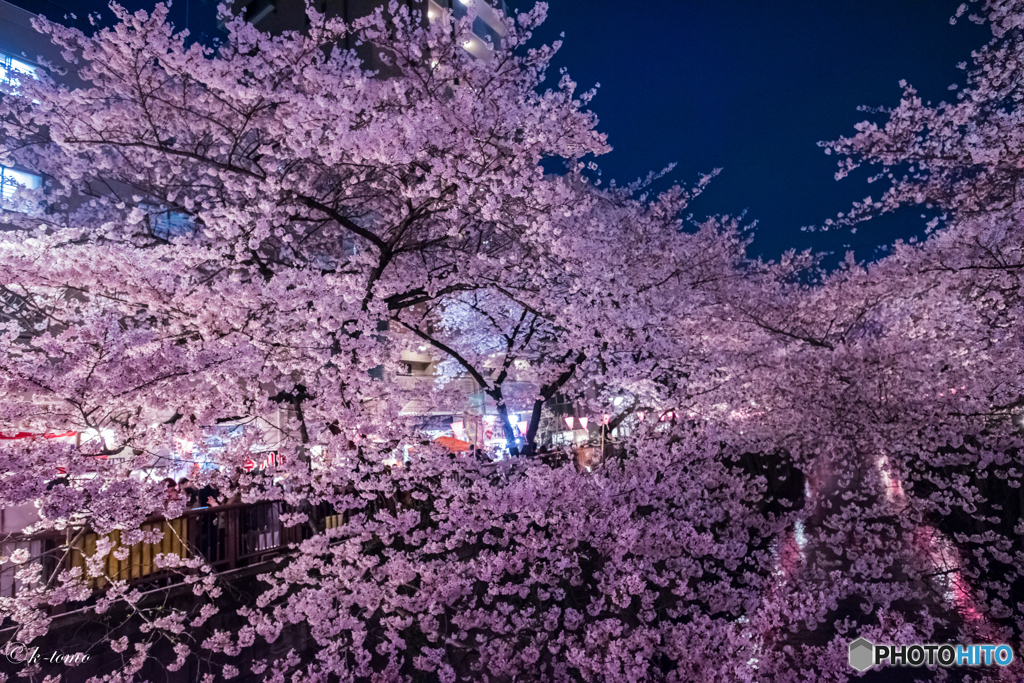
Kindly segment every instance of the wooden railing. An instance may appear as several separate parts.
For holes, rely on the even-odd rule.
[[[256,564],[277,554],[288,545],[310,537],[313,532],[309,525],[283,527],[279,516],[290,509],[282,502],[262,502],[254,504],[235,504],[190,510],[177,519],[152,518],[141,527],[147,531],[163,530],[163,539],[157,543],[140,543],[125,547],[121,545],[121,531],[115,531],[108,535],[114,546],[103,560],[104,575],[89,580],[89,587],[102,589],[111,581],[123,580],[134,582],[160,579],[171,575],[156,565],[155,557],[160,554],[176,555],[183,558],[202,557],[216,570],[225,571]],[[85,571],[87,558],[93,557],[102,535],[88,531],[72,542],[70,552],[66,552],[68,540],[49,534],[7,539],[0,543],[0,554],[8,556],[13,549],[30,544],[32,555],[43,555],[43,579],[49,578],[55,571],[80,567]],[[325,503],[312,509],[312,524],[320,531],[340,526],[344,518]],[[16,581],[7,580],[0,597],[15,597],[19,587]]]

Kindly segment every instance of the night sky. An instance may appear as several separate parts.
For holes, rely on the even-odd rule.
[[[692,207],[695,217],[746,212],[746,220],[758,222],[751,252],[775,259],[784,249],[811,247],[841,255],[848,244],[862,260],[879,255],[876,247],[923,231],[919,210],[910,210],[860,227],[855,236],[846,229],[827,233],[801,231],[802,226],[819,225],[879,188],[866,184],[867,173],[838,182],[833,178],[837,159],[825,156],[816,142],[852,133],[854,124],[867,117],[857,106],[894,106],[900,97],[899,79],[906,79],[928,100],[951,99],[949,84],[963,80],[955,65],[988,40],[988,31],[963,19],[953,27],[948,20],[962,0],[615,0],[551,0],[548,20],[538,37],[546,42],[566,33],[555,67],[565,66],[582,89],[602,84],[592,105],[615,150],[598,160],[604,181],[628,182],[673,162],[679,163],[670,180],[688,182],[718,166],[724,170]],[[171,11],[176,25],[184,25],[187,10],[193,35],[214,34],[215,0],[178,0]],[[59,20],[67,8],[82,16],[106,5],[90,0],[14,0],[16,4]],[[151,0],[126,0],[128,9],[152,7]],[[528,1],[507,0],[511,9],[527,9]]]
[[[690,183],[698,174],[721,166],[722,173],[692,207],[695,217],[746,212],[747,220],[758,220],[752,252],[773,259],[785,249],[811,247],[843,254],[848,243],[860,258],[872,258],[877,245],[924,231],[919,210],[910,210],[860,227],[854,236],[847,230],[824,233],[801,232],[801,226],[819,225],[879,188],[866,183],[867,172],[836,182],[836,157],[827,157],[816,142],[854,133],[853,124],[868,117],[856,107],[898,104],[901,78],[914,85],[926,100],[952,99],[948,86],[964,76],[955,66],[988,40],[988,30],[964,19],[949,25],[960,0],[646,0],[640,1],[554,0],[542,39],[550,41],[565,31],[564,45],[556,60],[583,87],[602,85],[591,105],[615,150],[599,159],[604,178],[629,181],[677,161],[673,180]]]

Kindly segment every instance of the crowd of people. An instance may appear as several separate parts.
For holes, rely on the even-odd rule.
[[[182,477],[177,481],[169,477],[163,480],[168,500],[176,500],[182,497],[186,498],[186,507],[190,509],[213,507],[241,502],[240,492],[228,498],[222,495],[217,487],[210,484],[197,488],[193,486],[188,478]]]

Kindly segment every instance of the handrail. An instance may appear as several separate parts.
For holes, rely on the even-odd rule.
[[[208,564],[221,571],[231,570],[261,561],[279,553],[291,543],[299,542],[313,533],[307,525],[284,527],[279,516],[292,508],[282,501],[261,501],[253,503],[234,503],[186,510],[178,517],[169,520],[162,516],[149,517],[139,528],[147,531],[162,530],[164,535],[159,543],[140,543],[129,546],[121,545],[121,529],[102,535],[88,529],[76,534],[70,552],[63,552],[63,562],[54,557],[42,558],[45,581],[57,571],[80,567],[84,570],[87,558],[95,554],[98,541],[104,537],[113,542],[114,547],[103,559],[104,575],[88,581],[92,588],[103,589],[113,580],[126,580],[133,583],[169,577],[172,573],[159,568],[154,561],[157,555],[173,554],[183,558],[203,557]],[[0,554],[6,554],[2,547],[36,541],[42,545],[40,556],[66,548],[70,538],[67,532],[44,531],[36,534],[13,534],[0,538]],[[326,529],[341,525],[345,519],[328,504],[314,506],[313,523],[317,528]],[[19,590],[16,582],[9,582],[11,596],[0,594],[10,597]],[[124,559],[118,559],[114,552],[119,550]]]

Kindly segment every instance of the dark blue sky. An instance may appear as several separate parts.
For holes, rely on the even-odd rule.
[[[816,142],[852,133],[854,124],[866,117],[857,106],[896,105],[901,93],[900,78],[912,83],[927,100],[950,99],[949,84],[963,77],[955,65],[988,40],[988,31],[963,19],[953,26],[948,22],[961,0],[617,0],[554,0],[541,38],[549,42],[565,31],[564,46],[556,59],[583,88],[602,84],[592,105],[615,150],[598,160],[605,179],[630,180],[678,161],[674,179],[689,182],[701,172],[720,166],[724,171],[693,206],[695,215],[747,213],[747,218],[759,221],[752,251],[773,258],[789,247],[843,251],[849,243],[861,258],[871,258],[875,246],[921,231],[920,211],[910,211],[860,227],[855,236],[846,230],[822,234],[801,232],[801,226],[820,224],[879,187],[867,185],[866,174],[836,182],[836,157],[826,157]]]
[[[855,236],[847,230],[825,233],[801,232],[801,226],[819,225],[878,188],[866,184],[866,173],[840,182],[834,181],[835,157],[826,157],[816,143],[853,132],[853,124],[865,118],[857,106],[895,105],[900,95],[899,79],[907,79],[928,100],[950,99],[947,86],[963,76],[954,66],[987,41],[988,31],[963,19],[952,27],[948,20],[962,0],[569,0],[551,0],[548,21],[537,37],[547,42],[566,34],[555,66],[565,66],[583,89],[602,84],[592,105],[615,150],[598,160],[605,180],[629,181],[674,161],[679,164],[671,179],[690,183],[698,174],[720,166],[724,170],[692,208],[696,217],[747,212],[747,219],[759,221],[752,252],[773,258],[789,247],[841,251],[850,244],[861,258],[872,258],[876,246],[922,231],[920,212],[912,210],[861,227]],[[171,19],[184,26],[186,10],[193,34],[213,32],[216,0],[176,0]],[[96,0],[14,0],[17,4],[59,20],[65,6],[81,16],[106,6]],[[152,7],[152,0],[122,0],[129,9]],[[511,9],[527,9],[530,0],[507,0]]]

